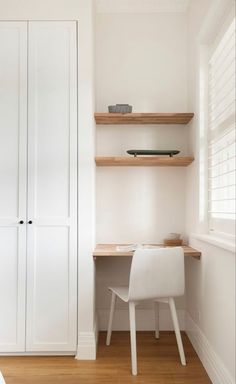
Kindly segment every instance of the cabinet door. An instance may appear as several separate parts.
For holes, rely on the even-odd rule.
[[[76,45],[76,22],[51,22],[29,22],[28,95],[28,220],[32,220],[32,224],[27,224],[27,351],[76,351],[77,288],[77,235],[76,231],[77,221],[77,114]]]
[[[0,352],[20,352],[25,350],[25,313],[26,247],[26,204],[27,144],[27,24],[23,22],[0,22]],[[24,224],[19,224],[20,220],[24,220]]]

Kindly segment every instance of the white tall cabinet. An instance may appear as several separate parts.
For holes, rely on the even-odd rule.
[[[76,348],[77,309],[77,69],[76,22],[34,21],[32,22],[0,22],[0,352],[73,352]]]

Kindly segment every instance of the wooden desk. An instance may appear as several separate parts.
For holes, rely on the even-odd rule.
[[[122,245],[120,244],[97,244],[93,254],[94,259],[97,259],[97,257],[131,257],[133,254],[133,252],[129,252],[119,251],[116,250],[117,245]],[[182,247],[184,251],[184,255],[188,257],[193,257],[200,260],[201,254],[202,253],[193,248],[186,245],[183,245]],[[154,244],[157,245],[165,247],[161,244]]]

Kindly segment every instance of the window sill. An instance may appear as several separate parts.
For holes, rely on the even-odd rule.
[[[196,239],[201,241],[209,243],[213,245],[224,249],[231,252],[235,253],[235,245],[233,242],[217,237],[207,234],[198,234],[194,233],[190,235],[190,238]]]

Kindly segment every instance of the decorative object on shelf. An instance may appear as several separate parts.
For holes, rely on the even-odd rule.
[[[171,157],[174,157],[172,156],[180,153],[180,151],[178,150],[127,150],[127,153],[131,155],[134,155],[134,157],[137,157],[137,155],[147,155],[151,156],[156,155],[156,156],[161,155],[167,155]]]
[[[166,239],[164,239],[164,245],[167,246],[181,246],[183,244],[183,240],[181,239],[181,235],[178,233],[170,233]]]
[[[108,106],[108,109],[109,113],[120,113],[124,114],[128,113],[132,113],[132,106],[128,104],[118,104],[114,105]]]
[[[182,246],[183,242],[183,240],[181,239],[164,239],[164,245],[167,246]]]
[[[170,240],[174,239],[172,240],[176,239],[174,240],[179,239],[180,239],[181,235],[182,234],[176,233],[170,233],[167,238],[168,239],[172,239]]]

